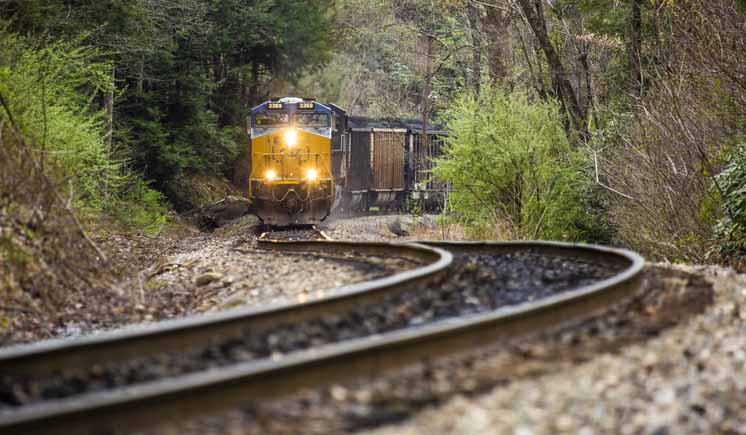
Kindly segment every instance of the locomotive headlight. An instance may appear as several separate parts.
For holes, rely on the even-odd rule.
[[[297,142],[298,136],[297,138],[297,133],[295,129],[288,129],[285,133],[284,137],[286,143],[288,147],[293,147]]]
[[[308,169],[306,172],[306,179],[309,181],[314,181],[317,179],[318,175],[317,170],[315,169]]]
[[[275,171],[271,169],[265,172],[265,179],[268,181],[272,181],[276,179],[277,175]]]

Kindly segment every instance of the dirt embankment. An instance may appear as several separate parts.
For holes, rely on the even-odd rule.
[[[234,217],[232,209],[216,203],[190,216],[189,224],[178,224],[156,236],[137,234],[120,229],[112,222],[100,223],[89,231],[91,240],[106,256],[109,261],[96,263],[91,271],[82,276],[82,285],[63,287],[52,297],[44,294],[29,295],[7,316],[5,328],[0,325],[0,344],[5,345],[48,338],[82,335],[136,323],[156,321],[214,310],[231,308],[246,304],[259,305],[296,302],[322,296],[334,288],[392,273],[405,266],[382,258],[353,259],[316,255],[279,254],[258,249],[256,243],[258,221],[253,216]],[[353,240],[367,224],[353,220],[336,226],[332,233]],[[370,235],[377,240],[396,238],[386,227],[394,217],[388,217],[383,221],[371,225],[380,229]],[[208,220],[212,225],[201,225]]]

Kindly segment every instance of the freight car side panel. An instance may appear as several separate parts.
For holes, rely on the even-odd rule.
[[[372,134],[373,141],[371,153],[372,157],[372,190],[377,191],[401,191],[405,189],[405,156],[406,130],[401,129],[373,129]]]
[[[412,132],[410,137],[411,143],[411,179],[409,187],[410,190],[429,191],[431,190],[442,191],[443,187],[442,183],[433,182],[431,171],[433,167],[433,159],[441,156],[444,143],[444,132],[436,132],[428,133],[429,140],[426,143],[422,140],[423,136],[421,132]]]
[[[346,156],[349,137],[347,130],[346,112],[337,106],[331,104],[329,105],[334,112],[332,136],[331,140],[332,164],[332,174],[337,185],[345,185],[345,178],[348,172]]]
[[[371,133],[370,129],[360,130],[354,129],[350,132],[349,163],[348,186],[348,191],[353,192],[368,191],[371,185]]]
[[[344,156],[343,149],[343,143],[345,136],[336,132],[332,135],[331,144],[331,151],[332,155],[331,160],[332,175],[336,181],[343,177],[343,160]]]

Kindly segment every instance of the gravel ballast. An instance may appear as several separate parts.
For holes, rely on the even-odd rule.
[[[347,313],[335,313],[299,324],[282,326],[267,333],[255,334],[248,330],[241,339],[230,339],[187,353],[167,354],[114,367],[96,367],[81,373],[60,373],[49,379],[38,380],[4,377],[0,382],[0,405],[6,409],[43,400],[49,400],[203,370],[255,359],[265,358],[338,341],[415,326],[454,316],[467,315],[534,300],[611,277],[615,271],[593,263],[556,257],[549,257],[531,253],[499,255],[457,255],[454,268],[447,278],[426,287],[414,289],[386,299],[382,302],[367,304]]]
[[[640,307],[639,318],[663,317],[662,322],[670,327],[651,330],[645,339],[625,340],[625,325],[618,325],[610,332],[613,346],[602,347],[598,353],[573,353],[575,358],[541,362],[541,347],[525,346],[523,350],[534,353],[533,375],[520,377],[509,383],[473,397],[459,395],[440,405],[426,410],[405,423],[371,431],[367,435],[461,434],[543,434],[566,433],[589,434],[613,433],[626,434],[663,434],[706,433],[737,434],[746,431],[746,277],[717,267],[681,267],[667,270],[669,286],[682,289],[665,298]],[[712,286],[710,292],[695,280],[703,275]],[[570,349],[583,346],[584,339]]]
[[[0,344],[7,345],[47,338],[60,338],[86,335],[134,324],[146,323],[248,305],[255,306],[295,303],[326,296],[335,288],[392,274],[416,266],[413,262],[401,259],[273,252],[258,248],[256,243],[258,223],[255,218],[249,216],[211,233],[200,233],[187,228],[157,236],[109,236],[102,245],[111,256],[111,261],[122,268],[120,282],[111,283],[111,287],[83,298],[79,295],[69,295],[69,306],[59,313],[58,323],[10,329],[6,338],[0,334]],[[38,324],[38,320],[30,319],[23,324]]]
[[[661,265],[647,268],[645,285],[628,301],[618,305],[594,319],[516,341],[502,343],[445,361],[425,362],[399,372],[383,373],[357,381],[304,392],[280,401],[259,401],[251,406],[200,419],[154,428],[148,435],[183,435],[328,434],[359,433],[367,435],[510,434],[608,434],[746,433],[746,356],[746,277],[723,268]],[[311,297],[316,293],[268,282],[261,269],[280,263],[267,274],[292,272],[295,256],[277,260],[277,253],[255,252],[251,238],[215,234],[189,241],[189,247],[153,262],[147,270],[160,272],[145,280],[146,302],[152,296],[164,299],[157,307],[172,307],[162,290],[205,292],[205,299],[173,293],[174,301],[205,301],[191,307],[196,311],[209,311],[231,304],[232,285],[221,288],[222,278],[197,288],[194,279],[204,272],[232,276],[232,271],[215,267],[213,254],[229,253],[243,259],[264,255],[242,277],[248,285],[235,293],[240,304]],[[381,216],[337,220],[325,231],[335,239],[361,240],[400,239],[387,228],[397,217]],[[291,280],[299,286],[317,277],[301,272]],[[313,265],[319,258],[300,263],[312,267],[330,267],[330,263]],[[161,280],[164,287],[157,287],[146,280]],[[324,274],[314,285],[329,283]],[[158,320],[162,313],[145,311]],[[136,280],[131,288],[135,295],[139,290]],[[205,255],[189,253],[206,248]],[[339,278],[347,279],[345,268]],[[174,315],[185,312],[175,308]]]
[[[299,393],[288,399],[267,402],[184,423],[160,427],[147,435],[227,434],[236,435],[275,434],[336,434],[361,433],[366,435],[431,434],[480,434],[741,433],[731,429],[746,421],[746,414],[738,409],[737,382],[723,380],[743,376],[737,353],[728,345],[729,352],[709,353],[716,349],[724,350],[722,338],[736,333],[746,318],[745,277],[717,269],[695,269],[694,273],[655,266],[646,268],[643,285],[628,300],[591,319],[550,330],[536,336],[501,343],[444,360],[425,361],[401,371],[379,374],[357,381]],[[663,408],[657,400],[670,401],[668,387],[673,385],[675,399]],[[691,397],[677,389],[683,385],[699,394]],[[693,375],[699,364],[706,364],[706,371]],[[714,334],[720,326],[731,331],[726,334]],[[706,376],[716,368],[733,372],[715,370],[716,376]],[[661,420],[682,422],[662,425]],[[741,302],[733,307],[735,293]],[[712,340],[707,346],[690,348]],[[699,395],[707,391],[720,393]]]

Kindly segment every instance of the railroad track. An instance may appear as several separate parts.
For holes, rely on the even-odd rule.
[[[625,296],[637,284],[644,261],[629,251],[594,246],[539,242],[507,243],[441,243],[397,244],[317,241],[281,241],[273,236],[260,239],[259,244],[266,249],[363,255],[395,255],[418,261],[423,266],[385,278],[345,287],[331,296],[302,304],[260,309],[243,309],[197,318],[179,320],[69,341],[55,341],[0,351],[0,403],[12,395],[13,388],[39,392],[79,385],[92,377],[109,386],[57,391],[54,401],[42,394],[25,405],[0,407],[0,434],[122,433],[164,422],[285,395],[303,388],[315,387],[406,366],[426,358],[437,358],[594,315]],[[137,376],[154,364],[160,376]],[[499,284],[501,292],[488,291]]]
[[[333,239],[322,230],[315,226],[298,226],[287,229],[274,229],[270,228],[260,229],[258,240],[264,242],[274,241],[279,242],[317,241],[333,241]]]

